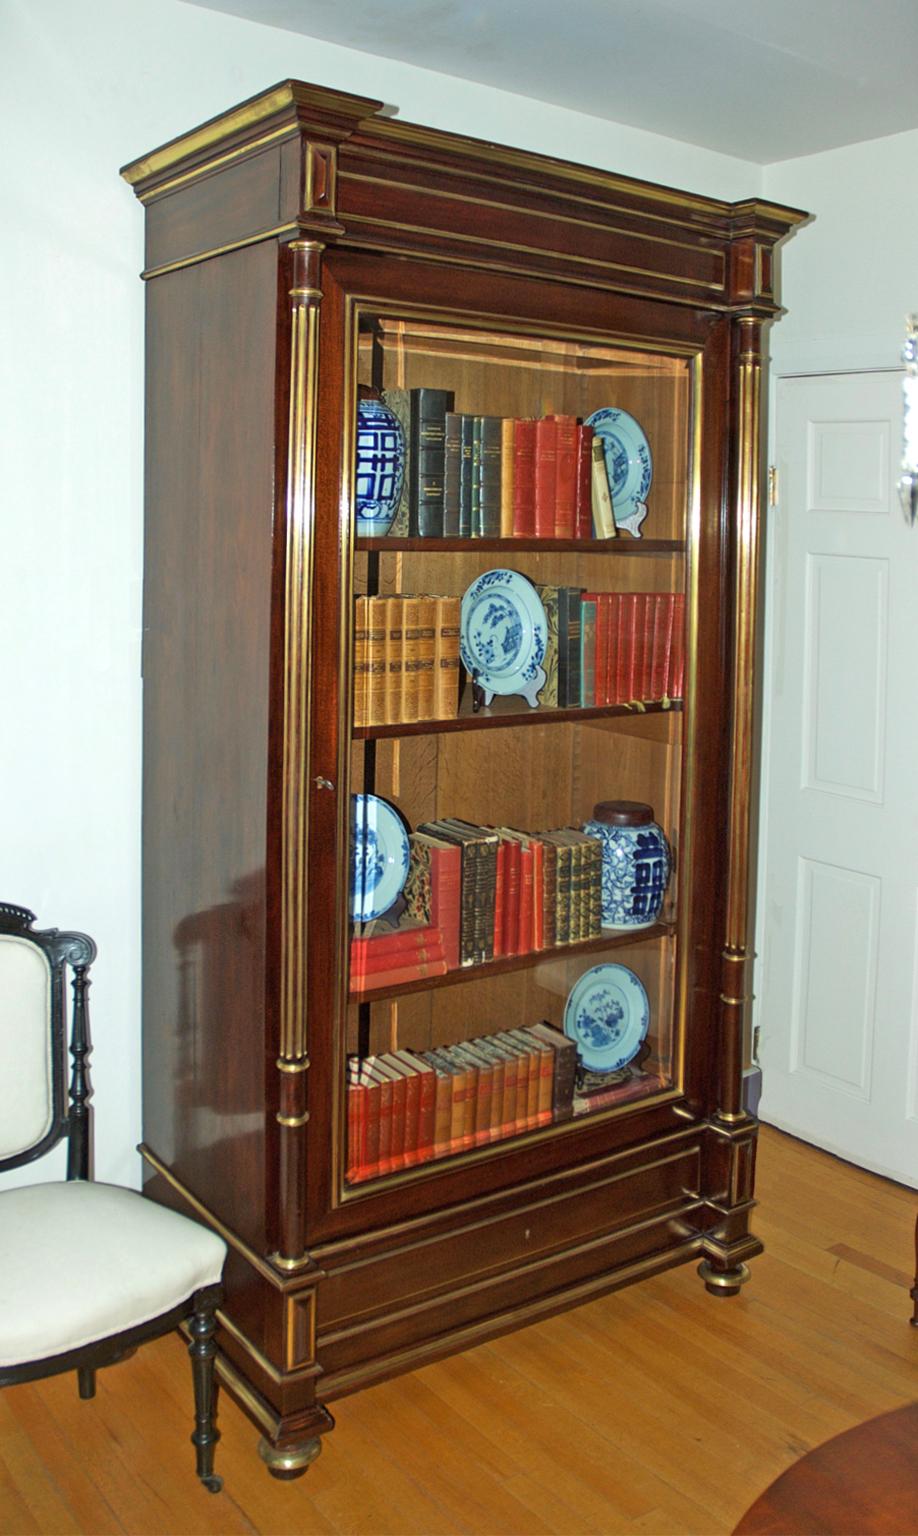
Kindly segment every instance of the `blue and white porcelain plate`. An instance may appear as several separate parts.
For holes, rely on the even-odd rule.
[[[646,500],[652,480],[652,458],[647,438],[636,420],[625,411],[611,407],[599,409],[585,418],[585,424],[592,426],[595,435],[602,439],[606,467],[616,523],[619,529],[625,528],[635,537],[640,537],[639,529],[646,516]]]
[[[546,678],[542,665],[545,656],[548,628],[545,611],[534,585],[520,573],[505,569],[493,569],[482,574],[466,589],[461,606],[460,652],[463,663],[471,676],[484,689],[486,706],[497,695],[521,694],[535,708]]]
[[[397,811],[386,801],[372,794],[352,796],[351,835],[351,885],[350,912],[355,921],[366,922],[381,916],[392,906],[402,892],[408,873],[410,852],[407,832]]]
[[[614,1072],[624,1067],[636,1056],[649,1031],[650,1007],[645,988],[635,973],[622,964],[607,963],[593,967],[582,975],[571,990],[565,1006],[563,1025],[565,1034],[576,1043],[583,1066],[593,1072]]]

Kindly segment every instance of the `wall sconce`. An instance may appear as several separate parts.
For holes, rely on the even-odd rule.
[[[906,317],[906,338],[902,351],[902,359],[905,366],[905,376],[903,382],[903,444],[902,473],[899,480],[900,503],[907,522],[912,527],[918,519],[918,314],[912,313]]]

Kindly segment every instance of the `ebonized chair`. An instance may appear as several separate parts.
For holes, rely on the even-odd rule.
[[[194,1386],[197,1475],[211,1492],[219,1491],[222,1481],[214,1475],[215,1419],[214,1337],[226,1246],[212,1231],[127,1189],[91,1181],[92,1125],[87,995],[95,945],[84,933],[33,930],[33,912],[0,902],[0,1173],[34,1161],[67,1137],[67,1182],[49,1182],[0,1191],[0,1387],[75,1369],[81,1399],[95,1396],[95,1371],[121,1358],[141,1341],[164,1334],[188,1320]],[[66,1092],[66,972],[72,970],[71,1078]]]

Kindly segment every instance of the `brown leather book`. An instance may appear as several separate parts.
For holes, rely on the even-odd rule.
[[[367,725],[368,679],[368,631],[367,596],[357,596],[355,604],[354,637],[354,681],[353,692],[354,726],[361,727]]]
[[[436,718],[436,654],[437,632],[437,598],[431,595],[419,595],[417,599],[417,689],[418,699],[417,720]]]
[[[367,725],[373,725],[386,723],[387,690],[386,681],[386,637],[387,631],[386,598],[372,597],[367,600],[367,671],[368,681],[367,704]]]
[[[435,717],[441,719],[455,718],[458,712],[459,694],[460,656],[459,652],[461,600],[458,596],[441,596],[436,598],[435,675]]]

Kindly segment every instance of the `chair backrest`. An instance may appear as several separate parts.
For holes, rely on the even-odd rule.
[[[69,1138],[67,1176],[83,1178],[89,1177],[91,1121],[88,1057],[90,1048],[87,1009],[88,971],[97,951],[94,942],[85,934],[55,930],[33,931],[35,915],[28,909],[0,902],[0,1172],[40,1158],[65,1136]],[[69,1096],[66,1090],[65,978],[68,965],[73,970],[73,1002],[70,1050],[73,1060]]]

